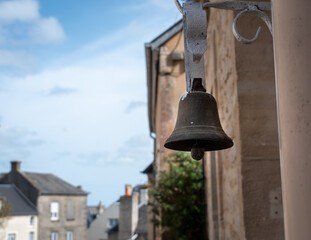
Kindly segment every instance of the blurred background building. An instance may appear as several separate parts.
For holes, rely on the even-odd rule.
[[[34,209],[32,214],[35,218],[33,221],[35,222],[33,234],[35,239],[68,240],[86,240],[86,234],[87,221],[86,216],[86,205],[87,193],[81,189],[81,185],[76,187],[55,176],[52,174],[34,173],[21,171],[20,161],[11,161],[11,170],[9,173],[3,174],[0,180],[0,186],[11,186],[11,191],[15,191],[23,197],[24,202],[28,203],[29,207]],[[20,206],[15,202],[17,195],[16,196],[8,199],[8,203],[12,206],[12,213],[14,214],[24,204]],[[12,236],[9,240],[23,239],[19,237],[20,231],[15,231],[15,238]],[[3,187],[1,189],[4,194],[9,192],[4,192],[5,188]],[[27,227],[31,226],[31,223],[26,223]],[[7,238],[9,237],[11,233],[7,233]],[[37,212],[39,216],[35,216]]]

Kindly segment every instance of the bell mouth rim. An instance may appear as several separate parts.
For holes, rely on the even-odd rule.
[[[183,151],[190,151],[195,146],[202,148],[206,151],[212,151],[226,149],[232,147],[234,144],[231,138],[226,135],[222,128],[214,127],[210,129],[212,127],[205,127],[209,129],[202,130],[202,126],[197,126],[198,129],[196,130],[196,126],[192,126],[191,133],[187,134],[185,131],[181,131],[183,128],[175,129],[165,142],[164,147],[174,150]],[[213,131],[217,128],[217,132]],[[197,142],[200,141],[200,143]]]
[[[165,142],[164,147],[172,150],[181,151],[185,151],[190,152],[192,148],[196,145],[197,140],[201,141],[201,145],[195,146],[201,148],[203,148],[205,152],[206,151],[211,151],[224,150],[232,147],[234,144],[232,140],[230,141],[226,140],[220,141],[211,140],[203,139],[190,139],[188,140],[179,140],[172,142]],[[202,145],[209,145],[207,146],[200,146]],[[182,146],[186,144],[186,147]]]

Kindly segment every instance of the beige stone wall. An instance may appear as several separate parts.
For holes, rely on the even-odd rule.
[[[233,20],[232,12],[216,11],[211,10],[211,14],[208,27],[208,48],[205,56],[206,68],[206,77],[207,91],[212,93],[217,100],[220,119],[225,132],[234,140],[234,147],[230,149],[211,154],[207,154],[207,167],[212,164],[213,169],[208,171],[207,184],[211,184],[208,193],[209,204],[208,205],[210,233],[216,232],[217,236],[211,236],[210,239],[245,239],[244,229],[243,208],[241,168],[241,151],[239,121],[239,109],[237,93],[237,75],[235,67],[235,50],[234,39],[230,26]],[[213,179],[209,180],[213,172]],[[216,204],[217,211],[214,210]],[[215,226],[212,225],[215,220]]]
[[[238,75],[238,91],[240,111],[240,122],[242,149],[242,169],[243,183],[244,213],[246,238],[251,239],[284,239],[283,226],[280,167],[278,136],[276,101],[276,95],[274,73],[273,48],[272,37],[267,28],[264,28],[258,40],[254,44],[245,46],[236,42],[236,67]],[[245,22],[241,21],[240,27],[240,31],[247,35],[261,24],[260,20],[254,17],[249,17],[249,21]]]
[[[234,13],[230,11],[211,9],[208,27],[208,49],[205,56],[207,83],[207,90],[213,94],[217,99],[220,118],[224,130],[234,141],[234,147],[228,150],[206,154],[205,170],[207,174],[208,224],[210,239],[238,240],[243,239],[259,240],[266,239],[284,239],[282,213],[280,173],[279,165],[277,124],[276,113],[273,60],[272,38],[267,29],[263,29],[258,40],[249,46],[239,43],[235,40],[231,29]],[[239,21],[238,28],[241,33],[247,37],[252,37],[259,24],[263,24],[254,17],[247,15]]]
[[[160,48],[160,57],[157,90],[156,115],[155,126],[156,139],[155,144],[156,144],[155,161],[155,166],[157,171],[165,170],[166,166],[164,159],[171,151],[163,147],[165,142],[165,141],[174,129],[176,121],[179,100],[182,95],[186,93],[186,86],[184,68],[184,60],[173,61],[169,55],[174,51],[183,51],[183,35],[182,31],[173,37]]]
[[[52,196],[44,195],[39,197],[38,201],[39,223],[39,239],[51,239],[51,232],[55,231],[59,233],[59,240],[66,240],[66,231],[73,231],[74,237],[75,240],[86,240],[86,196],[58,196],[54,195]],[[50,206],[51,202],[59,202],[59,221],[51,221],[50,216]],[[66,213],[66,206],[67,202],[74,202],[75,216],[74,220],[67,220]]]
[[[1,225],[0,230],[0,239],[3,240],[1,239],[5,240],[8,239],[8,234],[16,234],[17,239],[25,239],[25,240],[29,239],[29,233],[32,232],[34,233],[34,240],[40,239],[38,237],[38,220],[37,216],[33,216],[34,218],[34,225],[30,226],[30,220],[31,216],[30,215],[28,216],[13,216],[7,217],[7,218],[3,225]]]
[[[159,65],[159,69],[157,83],[157,94],[155,128],[156,137],[155,142],[155,161],[154,166],[157,172],[162,171],[167,169],[167,165],[164,160],[167,155],[172,152],[171,150],[164,148],[165,141],[174,129],[176,121],[178,108],[179,100],[186,92],[185,69],[183,60],[171,60],[171,53],[174,51],[183,51],[184,46],[183,32],[181,31],[168,41],[160,48]],[[152,223],[148,228],[149,232],[148,233],[148,240],[154,240],[153,236],[154,232]],[[160,228],[156,228],[156,239],[158,240],[162,239],[162,231]]]

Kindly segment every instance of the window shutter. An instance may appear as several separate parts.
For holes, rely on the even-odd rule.
[[[74,202],[67,202],[67,220],[74,220],[75,218],[75,207]]]

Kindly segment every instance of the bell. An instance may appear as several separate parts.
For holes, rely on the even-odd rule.
[[[216,101],[212,95],[204,92],[190,92],[182,97],[179,103],[179,107],[176,125],[174,130],[164,144],[165,147],[173,150],[186,151],[191,151],[192,157],[197,160],[203,159],[204,151],[212,151],[226,149],[232,147],[233,143],[232,139],[227,136],[221,126],[218,113]]]

